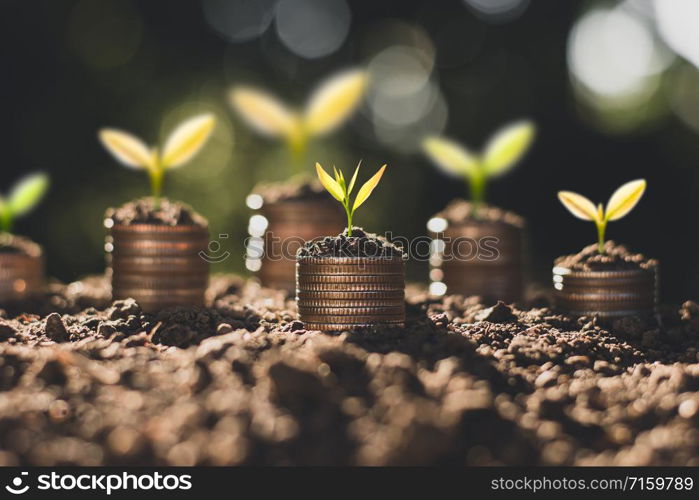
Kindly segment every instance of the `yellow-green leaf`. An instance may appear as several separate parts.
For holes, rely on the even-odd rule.
[[[354,172],[347,190],[347,195],[348,197],[351,193],[355,185],[358,174],[361,164],[361,160],[360,160]]]
[[[363,185],[358,192],[353,205],[352,211],[356,210],[360,206],[368,199],[372,192],[378,184],[386,168],[386,165],[383,165],[378,172]]]
[[[329,133],[338,127],[349,117],[359,104],[364,94],[368,80],[366,72],[359,70],[352,70],[343,72],[332,77],[318,87],[310,97],[304,116],[304,126],[308,133],[315,136]]]
[[[48,188],[49,184],[49,176],[43,173],[38,173],[26,177],[18,182],[12,190],[7,200],[7,204],[13,216],[20,216],[30,211],[40,200],[44,195]]]
[[[617,220],[623,217],[633,209],[644,193],[646,186],[646,182],[643,178],[626,183],[616,190],[610,198],[607,204],[605,212],[605,219],[609,221]]]
[[[483,157],[484,167],[488,176],[493,176],[501,174],[513,167],[521,158],[525,154],[532,142],[535,132],[535,128],[532,122],[518,122],[507,126],[503,129],[495,134],[486,147]]]
[[[429,158],[441,168],[450,173],[470,177],[476,174],[479,167],[477,157],[459,144],[453,141],[435,136],[425,138],[422,144],[423,149]]]
[[[105,147],[118,161],[127,166],[133,168],[149,168],[153,167],[153,157],[150,150],[141,140],[126,132],[115,129],[103,129],[99,131],[99,138]]]
[[[215,126],[216,120],[212,114],[204,114],[190,118],[178,126],[172,133],[167,140],[163,149],[161,164],[165,167],[170,168],[179,167],[189,160],[204,146]]]
[[[558,197],[562,204],[576,217],[585,220],[598,221],[598,211],[594,204],[590,200],[583,196],[573,192],[567,191],[558,191]]]
[[[338,201],[343,202],[344,200],[344,192],[339,183],[328,174],[327,174],[319,163],[315,164],[318,177],[321,183],[326,190]]]
[[[289,140],[298,134],[299,120],[297,114],[288,108],[275,97],[265,92],[249,87],[237,87],[231,92],[230,97],[233,106],[247,124],[262,134],[274,137],[284,136]]]

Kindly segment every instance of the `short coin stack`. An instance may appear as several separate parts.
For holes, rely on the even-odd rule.
[[[107,246],[112,277],[112,291],[114,299],[134,298],[141,306],[144,311],[154,312],[167,307],[179,305],[203,305],[205,291],[208,284],[209,264],[199,253],[206,250],[209,238],[207,228],[195,225],[172,226],[151,224],[141,224],[123,225],[116,224],[111,229],[111,235],[108,239]]]
[[[394,326],[403,326],[405,321],[404,285],[404,261],[402,257],[299,257],[297,261],[297,301],[300,319],[310,330],[333,331],[351,330],[355,328],[378,324],[386,324]]]

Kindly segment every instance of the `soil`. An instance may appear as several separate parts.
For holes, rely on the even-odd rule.
[[[557,314],[547,307],[516,309],[501,303],[487,309],[475,299],[456,296],[433,299],[421,288],[408,286],[406,328],[379,327],[334,336],[306,330],[295,317],[293,300],[284,294],[232,276],[215,277],[207,294],[208,307],[174,308],[155,315],[144,314],[133,300],[108,302],[108,282],[103,276],[55,288],[41,314],[0,315],[0,463],[9,465],[132,464],[213,465],[246,464],[464,465],[468,464],[699,465],[699,305],[692,302],[664,309],[655,321],[629,317],[609,323]]]
[[[608,271],[627,270],[652,269],[658,267],[658,263],[655,259],[650,259],[639,253],[632,253],[624,245],[619,245],[612,241],[607,241],[604,245],[604,253],[599,253],[597,244],[590,245],[582,249],[579,253],[558,258],[555,262],[555,266],[565,267],[575,271],[589,272],[590,271]]]
[[[293,178],[283,182],[279,182],[271,183],[267,182],[256,185],[252,192],[261,195],[265,204],[281,202],[289,202],[315,200],[329,199],[329,195],[325,190],[317,179],[310,178],[306,176]]]
[[[473,218],[473,210],[474,206],[471,202],[460,199],[455,199],[448,204],[442,211],[435,215],[435,217],[440,217],[445,219],[451,223],[457,224],[466,221],[478,220],[486,222],[498,222],[514,226],[518,228],[525,228],[525,219],[512,212],[496,207],[485,204],[481,204],[478,210],[477,218]]]
[[[298,250],[297,256],[302,257],[355,257],[380,258],[400,257],[404,255],[402,250],[384,238],[375,234],[366,232],[361,227],[353,227],[352,236],[347,236],[347,229],[339,235],[334,237],[328,236],[321,239],[307,242]]]
[[[155,198],[147,197],[128,202],[120,207],[108,209],[105,216],[108,219],[112,219],[115,224],[125,225],[142,224],[150,224],[171,226],[192,225],[207,227],[208,223],[204,218],[187,205],[180,202],[172,201],[161,197],[156,209]]]
[[[7,233],[0,233],[0,254],[22,254],[31,257],[40,257],[42,253],[41,247],[37,244],[27,238],[20,236]]]

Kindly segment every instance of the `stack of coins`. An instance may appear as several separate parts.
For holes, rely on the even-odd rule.
[[[106,248],[111,272],[113,299],[134,298],[145,312],[156,312],[167,307],[179,305],[203,305],[205,292],[208,285],[209,262],[199,254],[206,251],[209,238],[207,228],[195,225],[173,226],[149,224],[117,225],[111,227],[111,237],[108,237]]]
[[[31,256],[24,253],[4,252],[0,252],[0,302],[5,302],[25,299],[31,296],[41,293],[44,280],[44,268],[43,259],[40,253]]]
[[[657,302],[657,268],[630,270],[608,271],[575,271],[562,267],[553,267],[553,280],[556,306],[570,313],[578,315],[596,315],[603,318],[609,318],[636,315],[652,314],[655,310]]]
[[[446,287],[446,293],[470,296],[480,296],[489,303],[501,300],[509,303],[520,300],[523,288],[522,263],[523,231],[519,228],[507,223],[482,220],[469,220],[461,223],[449,225],[444,231],[438,234],[432,233],[432,238],[443,239],[440,255],[434,255],[431,259],[433,269],[431,275],[432,281],[442,281]]]
[[[297,301],[299,317],[308,330],[341,331],[378,324],[386,324],[396,326],[403,326],[405,321],[404,284],[404,262],[401,257],[387,258],[318,257],[300,257],[297,261]]]
[[[337,204],[332,200],[320,199],[316,200],[282,201],[262,206],[262,214],[268,219],[268,226],[264,242],[264,255],[259,273],[260,280],[264,286],[293,291],[295,286],[295,261],[296,251],[307,241],[326,235],[337,235],[344,229],[346,221]]]

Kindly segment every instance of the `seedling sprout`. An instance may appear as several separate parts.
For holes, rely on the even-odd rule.
[[[202,114],[188,119],[175,128],[165,142],[162,151],[158,148],[150,148],[142,141],[129,133],[120,130],[108,128],[99,131],[99,137],[104,146],[119,162],[128,167],[136,169],[145,169],[150,177],[151,193],[157,205],[162,191],[163,178],[166,170],[181,167],[197,154],[207,141],[215,125],[215,117],[210,114]]]
[[[43,173],[36,173],[28,176],[17,182],[10,191],[9,195],[5,196],[0,196],[0,231],[4,233],[9,233],[12,231],[14,220],[30,212],[39,202],[46,192],[49,186],[49,176]]]
[[[495,133],[488,142],[482,154],[473,153],[463,146],[451,140],[436,136],[427,137],[423,142],[423,150],[431,160],[448,173],[464,177],[469,185],[474,218],[478,216],[478,211],[485,198],[486,186],[489,179],[502,175],[514,167],[524,155],[530,146],[535,134],[534,123],[527,121],[513,123]]]
[[[230,94],[231,103],[242,118],[251,128],[264,135],[285,140],[292,157],[298,160],[306,149],[310,139],[328,134],[336,129],[349,118],[360,102],[364,94],[368,80],[366,72],[361,70],[350,70],[336,74],[320,84],[313,92],[302,110],[297,110],[283,103],[273,95],[257,88],[245,86],[235,87]]]
[[[383,165],[359,190],[352,205],[350,202],[350,196],[354,187],[360,167],[361,162],[357,166],[348,186],[346,183],[342,171],[333,167],[335,178],[326,173],[320,164],[316,162],[316,172],[321,183],[328,192],[337,200],[342,204],[346,212],[348,223],[347,227],[348,231],[348,236],[352,236],[352,222],[354,213],[358,207],[362,205],[369,197],[379,182],[387,166]]]
[[[604,253],[605,230],[608,222],[620,219],[629,213],[639,201],[645,191],[646,182],[643,178],[625,183],[612,194],[605,209],[601,203],[596,206],[589,199],[579,194],[568,191],[559,191],[558,197],[562,204],[575,216],[581,219],[593,221],[597,227],[598,239],[598,253]]]

